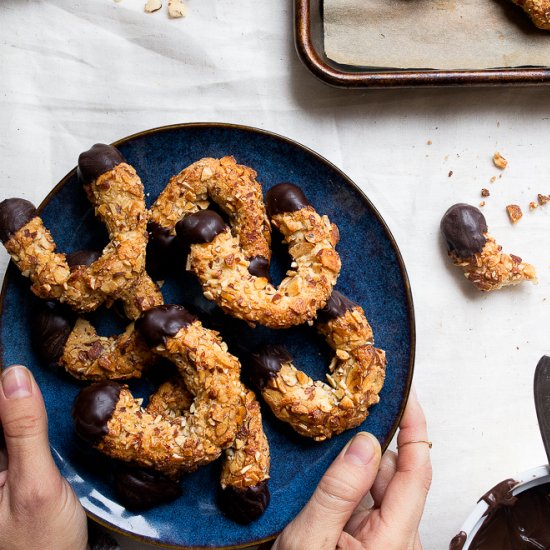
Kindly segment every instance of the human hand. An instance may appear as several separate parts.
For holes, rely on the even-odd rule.
[[[0,550],[84,550],[87,545],[87,529],[85,513],[72,489],[56,467],[48,444],[47,418],[41,393],[31,373],[25,367],[14,365],[3,371],[0,380],[0,419],[4,437],[0,429]]]
[[[431,464],[428,445],[424,443],[406,444],[427,440],[427,431],[425,418],[413,388],[400,425],[398,437],[398,454],[386,452],[382,458],[380,446],[376,438],[370,434],[360,432],[349,442],[326,472],[309,502],[300,513],[284,530],[275,542],[272,550],[304,550],[314,548],[318,550],[421,550],[418,528],[431,482]],[[374,503],[372,507],[365,502],[369,490]]]

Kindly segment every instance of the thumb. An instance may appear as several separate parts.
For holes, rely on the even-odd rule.
[[[3,429],[8,459],[8,478],[23,484],[26,480],[39,479],[52,479],[51,474],[57,472],[49,447],[47,427],[47,417],[41,393],[30,371],[21,365],[14,365],[3,371],[0,380],[0,420]]]
[[[359,432],[341,452],[326,472],[308,503],[299,515],[283,532],[280,543],[276,548],[315,548],[321,550],[335,548],[345,525],[355,509],[370,489],[376,477],[381,457],[381,450],[378,440],[371,434]]]

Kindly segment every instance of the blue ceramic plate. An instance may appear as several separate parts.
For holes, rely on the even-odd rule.
[[[273,538],[298,512],[309,498],[324,471],[352,435],[360,429],[376,434],[384,448],[393,436],[401,416],[411,383],[414,355],[414,313],[408,279],[397,245],[379,213],[355,185],[337,168],[312,151],[286,138],[257,129],[223,124],[188,124],[155,129],[123,139],[115,144],[143,179],[149,205],[158,196],[172,175],[201,157],[232,155],[241,163],[255,168],[265,190],[282,181],[290,181],[300,186],[316,209],[338,225],[341,237],[338,249],[344,265],[336,288],[362,305],[373,327],[377,346],[386,350],[388,359],[387,377],[380,400],[362,426],[321,444],[298,436],[264,409],[265,426],[271,449],[272,464],[270,485],[271,503],[262,518],[247,527],[238,525],[223,517],[215,503],[220,464],[212,464],[185,478],[182,483],[183,495],[176,501],[135,516],[116,503],[108,479],[110,468],[108,460],[85,453],[73,435],[70,410],[80,385],[65,375],[41,364],[30,345],[29,320],[35,299],[29,291],[29,284],[11,264],[4,282],[1,307],[1,364],[23,363],[31,368],[43,392],[50,421],[50,438],[53,454],[64,476],[68,478],[90,517],[115,530],[144,541],[170,547],[238,548]],[[323,378],[330,359],[329,349],[311,327],[302,327],[281,331],[253,329],[222,314],[204,298],[192,277],[179,273],[168,279],[162,290],[167,303],[183,304],[198,313],[205,324],[219,328],[228,340],[247,347],[266,341],[286,344],[295,357],[295,362],[315,378]],[[101,249],[106,243],[106,232],[97,220],[72,170],[54,189],[40,207],[43,220],[52,233],[60,251],[68,252],[85,248]],[[91,317],[102,334],[121,332],[124,323],[108,311],[100,310]],[[271,267],[274,280],[280,279],[285,268],[284,249]],[[154,388],[146,379],[130,385],[136,393],[147,396]]]

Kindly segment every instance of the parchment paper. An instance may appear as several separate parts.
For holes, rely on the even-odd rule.
[[[538,30],[525,13],[510,0],[324,0],[324,16],[325,48],[327,56],[334,61],[347,65],[382,67],[452,69],[475,69],[526,66],[550,66],[550,31]]]

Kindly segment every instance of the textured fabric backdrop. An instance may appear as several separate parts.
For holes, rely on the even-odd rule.
[[[416,306],[418,338],[415,381],[429,420],[435,476],[421,530],[426,550],[444,549],[480,495],[494,483],[545,461],[532,402],[532,375],[537,360],[550,346],[550,206],[526,213],[517,226],[510,225],[503,208],[511,201],[524,207],[540,193],[550,193],[550,88],[531,89],[376,91],[365,92],[330,89],[309,75],[297,59],[293,44],[291,1],[223,0],[188,0],[189,18],[170,21],[164,11],[151,15],[143,13],[143,0],[51,0],[3,0],[0,6],[0,199],[18,195],[39,203],[49,191],[76,163],[78,153],[97,141],[110,142],[128,134],[159,125],[192,121],[222,121],[247,124],[282,133],[311,147],[343,169],[368,194],[387,221],[402,250],[411,280]],[[459,200],[477,204],[482,186],[491,190],[485,211],[490,228],[505,248],[538,265],[540,283],[485,296],[473,291],[447,263],[438,232],[439,219],[448,206]],[[490,185],[490,177],[499,174],[490,159],[499,150],[511,163],[500,179]],[[1,269],[7,265],[7,255],[1,250]],[[144,547],[124,542],[125,549]]]

